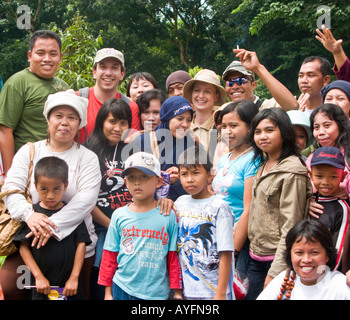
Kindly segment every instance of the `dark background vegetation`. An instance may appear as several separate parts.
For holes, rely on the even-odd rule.
[[[283,83],[296,95],[299,95],[297,84],[297,75],[302,60],[308,55],[318,55],[325,56],[334,64],[332,56],[315,38],[316,23],[321,14],[316,12],[319,5],[326,5],[330,8],[331,18],[331,29],[336,39],[344,39],[343,46],[347,54],[350,49],[350,39],[347,39],[350,28],[350,3],[346,1],[296,1],[208,0],[168,0],[29,0],[25,2],[9,0],[0,0],[0,75],[4,81],[16,72],[28,66],[27,58],[28,40],[31,33],[40,29],[53,29],[61,35],[64,45],[63,49],[64,57],[58,74],[75,89],[92,84],[91,69],[93,58],[97,50],[103,47],[114,47],[124,53],[126,62],[126,78],[136,71],[147,71],[154,75],[164,90],[166,77],[173,71],[179,69],[188,70],[193,74],[201,68],[213,69],[220,76],[228,64],[235,58],[232,50],[237,44],[242,48],[257,52],[260,61]],[[17,8],[25,3],[30,9],[30,29],[18,29],[16,21],[21,18],[22,12],[17,13]],[[261,97],[269,97],[262,83],[257,88],[257,94]]]

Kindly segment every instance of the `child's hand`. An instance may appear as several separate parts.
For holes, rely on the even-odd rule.
[[[63,289],[63,294],[67,296],[73,296],[77,294],[78,286],[78,278],[76,277],[71,276],[67,281],[65,284],[64,291]]]
[[[38,294],[39,293],[41,293],[47,295],[49,294],[51,290],[49,281],[44,277],[41,277],[41,276],[37,278],[36,277],[35,282]]]
[[[220,294],[217,292],[214,297],[213,300],[226,300],[226,294]]]
[[[157,210],[158,208],[160,209],[160,213],[166,216],[170,214],[172,208],[175,212],[176,211],[175,208],[174,203],[171,199],[161,198],[157,200]]]
[[[105,295],[104,300],[113,300],[112,289],[112,287],[108,286],[106,286],[105,289]]]
[[[323,209],[324,207],[318,203],[313,199],[311,199],[309,205],[309,215],[317,219],[318,219],[320,214],[323,214]]]
[[[183,300],[182,290],[180,289],[174,289],[173,301],[174,300]]]
[[[179,172],[178,168],[174,166],[175,167],[171,167],[166,170],[170,175],[170,184],[173,184],[178,180],[179,176]]]

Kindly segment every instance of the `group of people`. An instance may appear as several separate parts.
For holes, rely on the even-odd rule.
[[[68,299],[100,300],[191,299],[350,299],[350,276],[345,275],[350,269],[349,207],[350,87],[350,63],[341,46],[328,29],[317,30],[317,39],[334,55],[336,80],[331,82],[331,66],[328,60],[319,56],[307,57],[300,67],[298,81],[301,94],[298,99],[261,64],[255,52],[237,48],[233,50],[237,58],[224,71],[221,78],[211,70],[203,69],[192,78],[185,70],[174,71],[166,80],[167,95],[162,91],[153,75],[143,71],[131,75],[126,96],[117,90],[126,73],[123,53],[113,48],[103,48],[96,53],[92,72],[96,85],[73,92],[64,81],[54,77],[62,57],[60,38],[53,32],[41,29],[31,36],[28,54],[29,67],[6,80],[0,95],[0,148],[3,164],[2,190],[26,190],[30,161],[30,147],[26,142],[35,142],[34,168],[30,183],[31,204],[19,193],[3,198],[12,218],[23,222],[13,241],[18,250],[7,257],[0,271],[0,283],[6,299],[47,299],[56,287],[63,288],[63,295]],[[18,287],[18,266],[26,264],[31,274],[30,290]],[[273,98],[261,100],[254,93],[257,77],[265,84]]]

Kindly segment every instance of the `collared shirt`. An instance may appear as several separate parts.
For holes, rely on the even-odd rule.
[[[201,125],[200,126],[195,124],[195,119],[196,115],[195,113],[191,124],[191,129],[195,134],[198,138],[200,143],[208,150],[209,148],[210,139],[211,135],[210,136],[211,131],[215,126],[214,117],[214,113],[216,109],[217,108],[214,108],[210,117]]]

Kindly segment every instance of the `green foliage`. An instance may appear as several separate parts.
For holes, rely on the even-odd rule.
[[[0,256],[0,270],[1,268],[1,267],[3,264],[6,258],[6,256]]]
[[[197,66],[196,66],[192,68],[189,68],[188,72],[193,79],[197,73],[203,69],[204,68],[201,68]]]
[[[249,31],[252,35],[256,35],[273,20],[281,20],[286,23],[299,27],[309,31],[315,31],[317,18],[321,16],[324,13],[322,11],[318,12],[318,8],[322,5],[328,6],[330,10],[332,22],[333,25],[337,26],[337,29],[343,32],[344,24],[347,24],[348,18],[350,11],[350,6],[349,2],[340,0],[319,2],[314,0],[294,1],[271,1],[273,0],[261,1],[243,0],[239,6],[232,11],[233,14],[250,11],[253,3],[258,4],[258,12],[251,22]]]
[[[18,71],[23,69],[28,66],[27,58],[28,44],[28,38],[24,38],[26,39],[21,41],[18,39],[10,39],[1,45],[0,58],[0,75],[3,79],[4,82],[12,75]]]
[[[319,6],[324,5],[328,6],[330,10],[331,26],[333,34],[337,39],[344,38],[343,47],[346,53],[350,48],[350,39],[347,38],[350,22],[348,18],[350,13],[350,2],[341,0],[325,1],[308,0],[298,1],[286,1],[260,0],[256,1],[248,0],[244,0],[230,12],[237,19],[241,19],[242,16],[248,15],[252,16],[249,22],[249,36],[246,36],[247,39],[254,39],[250,48],[244,48],[258,52],[259,59],[272,73],[296,95],[300,94],[297,84],[297,74],[301,63],[305,57],[313,55],[318,55],[326,57],[332,64],[334,60],[332,55],[327,51],[323,47],[315,38],[318,19],[323,13],[318,11]]]
[[[20,3],[16,0],[0,1],[0,74],[5,81],[14,73],[27,66],[26,53],[29,33],[39,29],[50,29],[54,26],[63,38],[64,48],[63,60],[58,75],[67,81],[74,89],[88,85],[93,85],[92,72],[92,63],[96,50],[102,47],[114,47],[124,53],[127,73],[126,78],[121,85],[121,90],[126,90],[129,74],[140,71],[146,71],[154,75],[160,85],[164,89],[165,80],[170,73],[179,69],[186,70],[199,67],[210,69],[221,75],[226,67],[235,57],[232,50],[237,44],[242,48],[257,52],[259,59],[271,73],[296,95],[300,94],[297,84],[297,73],[303,59],[310,55],[323,55],[333,63],[333,58],[315,38],[316,21],[320,15],[316,9],[321,5],[327,5],[331,10],[331,20],[332,32],[337,39],[344,39],[343,46],[346,53],[350,52],[350,41],[348,37],[350,9],[350,2],[342,0],[327,0],[323,1],[311,0],[175,0],[44,0],[27,0],[26,4],[31,8],[31,30],[19,30],[16,25],[16,9]],[[261,97],[270,95],[264,85],[259,83],[255,93]]]
[[[57,76],[67,82],[72,89],[77,90],[80,88],[88,86],[90,87],[94,85],[94,80],[92,74],[93,61],[97,51],[103,44],[101,35],[96,38],[91,35],[88,30],[88,25],[78,13],[73,18],[72,25],[67,28],[66,30],[62,31],[55,27],[52,29],[59,34],[62,40],[62,51],[63,55],[62,62],[57,73]]]

